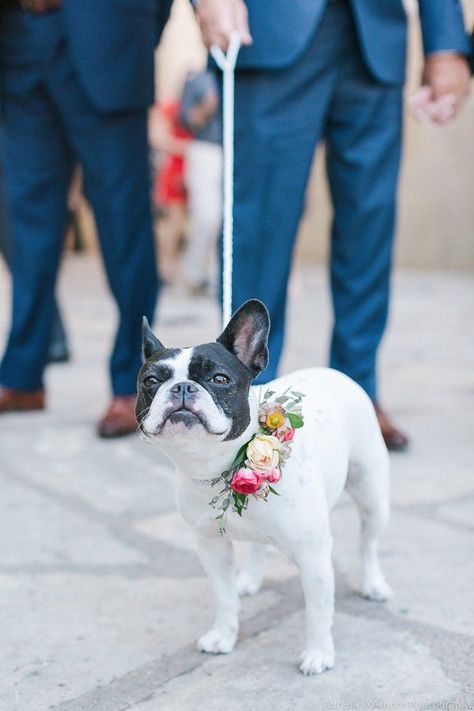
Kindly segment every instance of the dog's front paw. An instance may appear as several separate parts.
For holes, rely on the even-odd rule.
[[[234,649],[237,639],[237,633],[230,631],[223,632],[214,628],[199,638],[197,645],[197,649],[202,652],[212,654],[225,654],[229,653]]]
[[[334,649],[324,652],[317,649],[308,649],[302,654],[301,661],[299,668],[302,674],[306,676],[309,676],[323,673],[325,671],[333,668],[335,661]]]
[[[262,578],[260,575],[259,577],[253,576],[246,572],[241,572],[237,577],[237,587],[239,596],[251,596],[255,595],[260,591],[262,584]]]
[[[379,602],[385,602],[393,596],[393,593],[390,587],[383,577],[364,582],[362,589],[362,596],[369,600]]]

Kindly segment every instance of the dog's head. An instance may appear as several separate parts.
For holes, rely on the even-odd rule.
[[[208,442],[210,438],[219,441],[236,439],[246,430],[250,421],[249,390],[251,382],[268,364],[268,338],[270,323],[268,312],[263,304],[256,299],[245,303],[233,316],[225,329],[216,342],[183,349],[168,349],[155,337],[145,318],[143,326],[143,347],[144,363],[139,373],[136,415],[139,427],[146,436],[164,440],[173,440],[177,443],[192,439],[201,439]]]

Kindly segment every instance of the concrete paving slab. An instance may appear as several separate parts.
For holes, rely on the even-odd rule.
[[[0,707],[3,711],[38,711],[99,686],[107,684],[116,676],[125,674],[129,669],[176,650],[200,635],[202,624],[191,601],[196,596],[202,600],[200,607],[202,616],[210,615],[207,582],[203,579],[193,580],[191,585],[165,578],[126,579],[116,575],[95,577],[84,575],[52,575],[12,578],[2,576],[1,592],[2,610],[9,613],[2,615],[2,638],[9,643],[0,647],[0,665],[2,672]]]
[[[179,512],[175,510],[168,513],[138,521],[135,525],[136,530],[155,539],[183,550],[189,551],[197,555],[197,549],[196,540],[191,528],[183,519]]]
[[[63,419],[57,417],[46,423],[41,415],[30,415],[28,425],[34,428],[34,436],[22,450],[20,464],[18,453],[18,439],[15,435],[19,420],[18,416],[7,417],[2,432],[3,441],[0,456],[0,471],[9,471],[14,478],[16,472],[26,473],[35,484],[76,500],[78,506],[82,504],[110,514],[129,516],[144,516],[174,509],[174,492],[170,465],[155,447],[144,445],[138,438],[133,436],[114,443],[98,439],[88,422],[71,421],[65,429]]]
[[[65,513],[64,508],[41,493],[1,477],[2,514],[0,518],[1,561],[0,569],[15,569],[28,570],[43,566],[56,566],[58,570],[73,565],[86,565],[90,566],[145,563],[147,559],[143,553],[116,539],[108,530],[106,525],[97,521],[86,520],[80,515],[69,510]]]
[[[357,580],[357,515],[346,496],[333,514],[337,592],[336,636],[338,667],[320,679],[303,680],[294,666],[302,641],[301,591],[294,566],[276,552],[268,553],[265,589],[256,599],[244,601],[241,643],[232,657],[216,659],[195,653],[194,642],[211,618],[211,591],[194,553],[194,544],[174,509],[171,468],[156,450],[133,437],[113,443],[95,440],[95,423],[107,402],[106,360],[116,316],[97,260],[88,256],[66,259],[60,286],[73,355],[71,364],[48,369],[49,410],[44,413],[0,417],[0,614],[0,711],[44,711],[52,706],[60,711],[153,711],[203,708],[297,710],[335,708],[405,709],[466,708],[473,698],[472,535],[474,490],[472,483],[473,429],[474,423],[473,278],[466,274],[403,272],[396,276],[391,325],[381,358],[382,401],[414,440],[407,454],[392,457],[393,519],[382,546],[383,563],[397,596],[386,606],[368,604],[353,593]],[[331,319],[325,271],[305,265],[296,271],[290,288],[289,329],[283,371],[325,363]],[[220,329],[218,307],[208,299],[190,299],[180,290],[163,292],[156,331],[169,346],[214,340]],[[8,283],[0,269],[0,333],[4,333],[8,318]]]
[[[470,529],[474,529],[474,498],[466,500],[460,501],[450,504],[442,505],[438,507],[437,512],[438,517],[448,522],[455,523],[466,527]]]
[[[380,622],[355,618],[342,612],[336,615],[334,631],[336,647],[336,667],[328,673],[312,678],[302,678],[297,669],[296,661],[301,650],[304,622],[302,612],[287,619],[276,620],[273,628],[239,644],[231,655],[211,658],[202,666],[159,687],[152,698],[133,707],[137,711],[193,711],[200,708],[213,711],[224,708],[230,711],[250,711],[254,709],[286,711],[296,708],[322,711],[338,709],[371,709],[394,708],[398,711],[420,708],[433,702],[448,702],[462,693],[459,686],[448,678],[427,648],[413,640],[408,634],[397,632]]]
[[[186,645],[192,645],[210,624],[213,612],[208,580],[202,578],[190,578],[186,583],[163,577],[127,578],[115,575],[97,577],[77,574],[64,576],[24,576],[16,578],[1,575],[0,608],[8,613],[1,618],[2,637],[9,642],[0,648],[0,665],[2,672],[0,708],[4,710],[38,711],[84,693],[91,689],[109,684],[114,678],[164,655],[170,655]],[[244,602],[242,618],[245,619],[274,604],[276,593],[268,589],[262,595]],[[196,650],[195,657],[199,662],[202,658]]]

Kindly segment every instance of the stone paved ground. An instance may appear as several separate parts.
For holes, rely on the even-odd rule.
[[[383,546],[384,566],[397,596],[386,606],[364,602],[353,591],[356,578],[357,521],[348,500],[342,500],[333,515],[337,593],[335,628],[337,666],[321,677],[305,679],[296,672],[296,660],[302,644],[302,600],[294,568],[276,553],[269,554],[265,588],[256,598],[244,600],[241,640],[233,655],[215,658],[198,654],[192,644],[211,619],[210,589],[193,552],[193,542],[174,510],[171,471],[155,450],[133,437],[114,443],[97,441],[92,427],[108,396],[101,366],[115,318],[96,263],[88,257],[68,258],[60,284],[75,358],[71,364],[49,369],[50,405],[46,414],[1,417],[0,428],[0,711],[89,711],[271,710],[390,709],[396,710],[473,708],[474,624],[473,528],[474,520],[473,448],[474,430],[473,281],[470,275],[404,272],[397,276],[391,329],[383,352],[384,400],[414,438],[408,454],[393,456],[393,519]],[[316,268],[299,269],[291,290],[291,327],[284,369],[323,363],[329,322],[327,290],[323,272]],[[217,311],[207,299],[188,301],[180,294],[165,294],[161,305],[159,335],[168,344],[189,344],[216,336]],[[7,281],[0,273],[0,333],[6,324]]]

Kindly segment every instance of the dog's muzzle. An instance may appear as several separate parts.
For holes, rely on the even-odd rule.
[[[185,381],[174,384],[170,389],[171,400],[181,404],[184,407],[191,404],[196,399],[196,395],[198,392],[198,387],[193,382]]]
[[[173,424],[181,423],[190,428],[197,424],[200,424],[207,428],[207,424],[200,414],[194,409],[199,388],[192,382],[188,381],[185,381],[174,384],[169,391],[170,395],[169,400],[170,405],[166,413],[163,425],[168,421]]]

